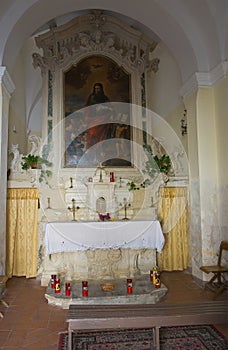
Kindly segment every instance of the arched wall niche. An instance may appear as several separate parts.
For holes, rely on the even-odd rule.
[[[149,39],[142,33],[128,26],[113,16],[105,15],[99,10],[80,16],[61,26],[52,28],[49,32],[43,34],[36,37],[36,43],[39,49],[42,49],[43,55],[36,53],[33,54],[33,61],[34,67],[40,67],[43,80],[43,107],[42,138],[44,143],[53,143],[54,164],[64,170],[65,163],[63,154],[65,145],[64,138],[64,113],[65,109],[64,102],[64,82],[65,72],[76,66],[81,62],[89,58],[97,57],[109,59],[113,62],[128,74],[130,78],[129,99],[131,103],[130,110],[130,123],[134,126],[133,130],[132,139],[138,144],[143,144],[142,131],[145,127],[146,117],[134,112],[134,105],[139,106],[143,106],[142,85],[146,75],[158,71],[159,60],[151,56],[157,44],[157,43]],[[140,162],[140,155],[134,147],[134,141],[131,144],[131,163]]]

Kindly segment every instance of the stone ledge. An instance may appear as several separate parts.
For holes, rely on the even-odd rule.
[[[63,284],[60,294],[56,294],[49,284],[46,290],[45,297],[48,301],[48,304],[59,306],[64,309],[68,309],[70,304],[73,305],[95,305],[128,304],[154,304],[160,301],[166,294],[168,290],[166,286],[162,283],[160,288],[156,289],[154,285],[150,281],[148,275],[133,280],[133,293],[129,295],[126,291],[126,279],[121,279],[109,281],[88,281],[88,297],[81,297],[81,282],[71,282],[71,297],[65,297],[65,289]],[[115,284],[115,289],[112,291],[102,291],[99,284],[106,283],[111,283]]]

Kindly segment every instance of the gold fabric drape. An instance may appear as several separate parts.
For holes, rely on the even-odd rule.
[[[17,188],[13,189],[8,189],[7,194],[7,226],[6,249],[6,273],[7,277],[18,276],[25,276],[28,278],[35,277],[37,272],[37,230],[38,196],[38,190],[34,188]]]
[[[161,270],[171,271],[176,270],[183,270],[187,268],[188,260],[188,250],[187,227],[187,192],[186,188],[180,187],[165,187],[160,189],[159,193],[158,212],[158,218],[161,224],[165,238],[165,244],[163,250],[157,257],[158,265]]]

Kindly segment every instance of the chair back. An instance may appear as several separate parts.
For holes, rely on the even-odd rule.
[[[228,250],[228,241],[221,241],[220,246],[219,254],[218,259],[218,265],[221,266],[221,262],[223,250]]]

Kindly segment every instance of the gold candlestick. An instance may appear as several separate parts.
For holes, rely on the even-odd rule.
[[[73,220],[71,221],[77,221],[75,217],[76,211],[81,208],[79,206],[75,206],[75,200],[76,199],[72,198],[72,208],[70,207],[68,207],[68,211],[69,209],[73,214]]]

